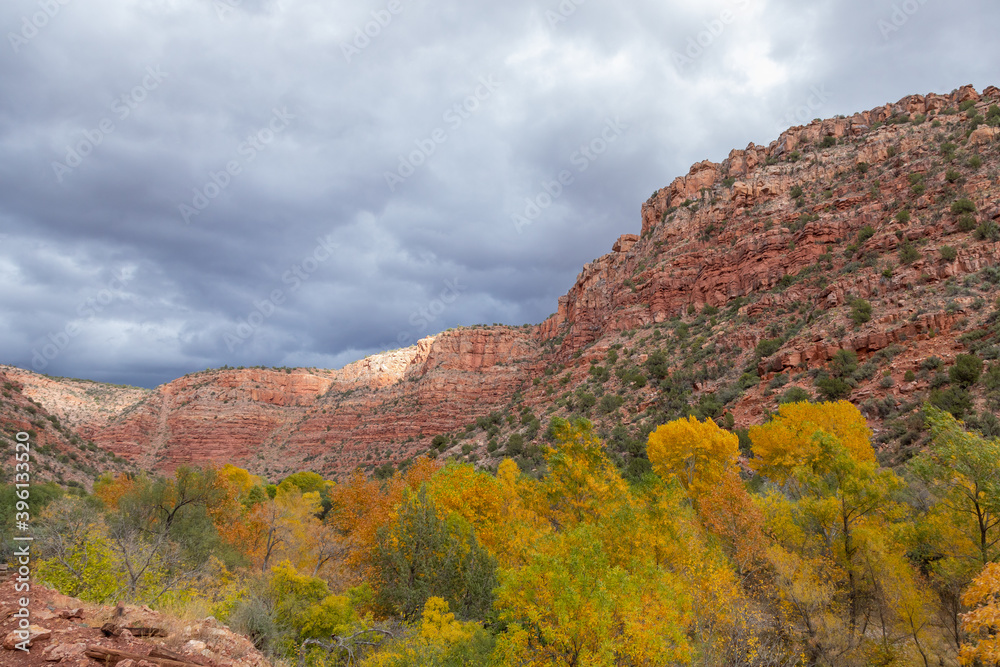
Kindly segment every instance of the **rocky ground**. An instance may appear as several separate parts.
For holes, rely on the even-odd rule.
[[[95,648],[146,656],[145,660],[129,659],[117,662],[118,667],[228,667],[232,666],[269,667],[271,663],[244,637],[233,633],[210,617],[196,621],[184,621],[144,607],[125,606],[111,607],[89,604],[37,585],[32,584],[29,611],[31,622],[31,639],[28,653],[13,647],[22,640],[14,631],[18,626],[21,593],[16,591],[14,578],[4,573],[0,588],[0,636],[3,640],[0,650],[0,667],[39,667],[56,664],[71,667],[94,667],[103,663],[85,654]],[[118,636],[106,636],[100,628],[108,623],[121,627],[159,628],[166,633],[166,637],[136,637],[126,630]],[[173,655],[174,662],[155,655]],[[166,650],[158,654],[155,648]]]

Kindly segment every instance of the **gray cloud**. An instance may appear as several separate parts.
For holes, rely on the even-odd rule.
[[[699,159],[723,159],[731,148],[771,141],[802,109],[818,117],[852,113],[916,92],[947,92],[963,84],[991,85],[1000,47],[992,35],[1000,10],[990,2],[793,2],[789,0],[607,3],[596,0],[515,1],[480,5],[449,0],[308,3],[300,0],[92,0],[15,0],[0,7],[0,152],[1,361],[50,373],[151,386],[190,371],[227,364],[336,366],[458,324],[538,322],[552,312],[583,264],[607,251],[618,234],[638,231],[640,203]],[[447,305],[429,310],[448,282],[462,287]],[[533,202],[542,203],[528,225],[514,225]],[[602,146],[602,130],[617,120],[622,130]],[[573,177],[553,195],[561,171]],[[603,149],[582,159],[587,146]],[[278,289],[281,303],[266,304]]]

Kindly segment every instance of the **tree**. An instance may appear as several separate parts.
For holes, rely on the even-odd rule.
[[[702,422],[693,416],[672,421],[657,428],[649,437],[647,444],[647,454],[656,473],[665,480],[676,479],[690,495],[700,495],[716,484],[730,467],[734,465],[739,453],[738,436],[722,429],[711,419]]]
[[[39,578],[64,594],[99,603],[107,603],[117,599],[121,591],[116,562],[107,538],[107,527],[93,503],[81,498],[65,497],[52,503],[40,514],[38,539],[42,558],[38,566]]]
[[[327,488],[331,507],[325,519],[336,531],[344,545],[346,556],[342,564],[343,572],[349,583],[359,583],[361,579],[372,575],[379,529],[391,523],[407,489],[416,490],[431,478],[442,465],[425,457],[420,457],[403,473],[396,473],[391,479],[382,481],[368,480],[359,470],[349,481]]]
[[[443,517],[460,517],[474,528],[478,542],[499,560],[501,567],[523,562],[528,548],[546,528],[545,522],[527,508],[519,494],[525,487],[516,463],[506,458],[500,464],[496,476],[477,470],[471,464],[449,464],[438,472],[427,484],[427,494]]]
[[[837,655],[861,655],[871,649],[872,638],[865,629],[878,622],[885,631],[879,650],[886,654],[899,651],[897,635],[903,625],[891,600],[914,597],[913,573],[894,542],[885,542],[902,510],[891,498],[902,486],[902,480],[890,471],[879,469],[867,437],[869,432],[859,412],[848,403],[830,404],[794,404],[783,406],[781,413],[769,424],[751,429],[756,467],[763,475],[782,482],[781,492],[774,488],[763,500],[767,529],[775,543],[767,553],[775,574],[778,596],[793,625],[798,628],[810,662],[832,661]],[[916,603],[906,604],[914,628],[906,632],[919,638],[925,624]]]
[[[501,619],[509,628],[499,640],[496,654],[504,664],[586,666],[689,664],[692,650],[685,631],[689,623],[691,603],[679,589],[683,588],[670,573],[654,568],[638,567],[633,571],[613,564],[601,541],[591,526],[581,525],[564,532],[550,534],[542,540],[536,553],[525,567],[503,573],[496,600]]]
[[[1000,663],[1000,564],[988,563],[974,580],[962,597],[962,604],[972,609],[963,617],[962,628],[972,642],[962,646],[960,654],[961,665],[995,665]]]
[[[956,358],[955,363],[949,370],[949,377],[952,382],[963,388],[967,388],[977,382],[983,370],[983,361],[974,355],[964,354],[959,354]]]
[[[1000,523],[1000,439],[990,440],[964,430],[961,425],[952,415],[928,405],[923,408],[931,431],[932,439],[928,451],[913,458],[909,465],[910,471],[927,486],[940,502],[954,514],[957,525],[963,526],[977,546],[976,558],[981,566],[999,558]]]
[[[225,554],[224,545],[208,513],[208,507],[216,505],[223,496],[215,469],[202,470],[180,467],[172,478],[120,478],[127,488],[119,494],[105,488],[105,497],[114,497],[114,506],[107,516],[108,542],[120,566],[119,573],[124,582],[124,596],[129,599],[153,603],[168,593],[190,585],[196,575],[208,562],[213,553]]]
[[[553,421],[557,445],[547,453],[548,473],[531,495],[528,504],[556,530],[564,530],[584,522],[592,522],[611,512],[628,496],[627,487],[614,465],[607,456],[589,421],[581,419],[572,424],[556,417]]]
[[[493,590],[497,585],[496,559],[479,545],[471,526],[465,521],[447,522],[438,515],[434,503],[427,498],[426,485],[416,493],[407,493],[398,511],[394,523],[380,529],[375,554],[375,607],[384,615],[397,615],[408,621],[415,619],[431,596],[445,599],[460,617],[482,619],[487,615],[493,603]]]
[[[747,577],[763,568],[766,563],[767,540],[763,532],[764,518],[763,512],[754,503],[735,467],[726,471],[718,482],[699,498],[698,511],[706,528],[723,540],[727,554],[734,563],[737,573],[742,577]]]
[[[769,422],[763,425],[750,427],[749,432],[754,456],[750,464],[756,471],[781,483],[787,480],[793,470],[804,466],[812,468],[813,472],[822,475],[825,471],[824,466],[834,461],[828,457],[824,457],[821,446],[822,436],[827,435],[834,437],[855,461],[874,463],[875,457],[870,442],[871,433],[864,418],[855,406],[845,400],[832,403],[789,403],[780,406],[778,414]]]

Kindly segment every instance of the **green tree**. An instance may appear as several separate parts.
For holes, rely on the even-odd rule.
[[[493,590],[497,584],[497,560],[478,543],[472,527],[459,517],[453,516],[446,520],[439,516],[432,501],[427,497],[425,485],[417,493],[408,492],[398,510],[397,521],[379,531],[375,557],[375,606],[382,614],[399,616],[409,622],[418,617],[431,596],[443,598],[460,618],[481,620],[489,613],[493,600]]]
[[[964,517],[968,521],[956,521],[957,525],[963,526],[977,546],[977,557],[981,566],[1000,558],[1000,501],[1000,439],[987,439],[964,430],[959,422],[950,414],[927,404],[924,410],[931,431],[932,439],[928,451],[913,458],[909,464],[909,469],[958,520]]]

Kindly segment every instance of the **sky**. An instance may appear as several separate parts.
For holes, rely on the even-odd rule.
[[[438,0],[6,0],[0,7],[0,316],[0,362],[49,374],[152,387],[190,372],[227,365],[336,367],[458,325],[538,323],[554,312],[584,264],[610,251],[617,236],[640,230],[640,205],[703,158],[721,162],[733,148],[770,143],[788,126],[876,107],[914,93],[947,93],[964,84],[998,85],[1000,7],[994,1],[772,0],[699,1],[507,0],[502,3]]]

